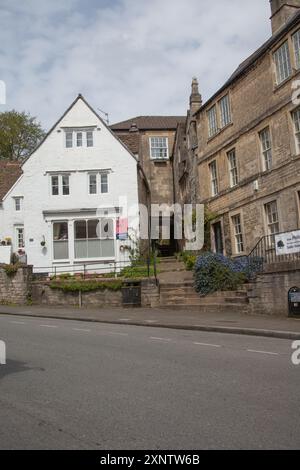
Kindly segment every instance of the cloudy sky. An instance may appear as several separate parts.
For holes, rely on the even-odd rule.
[[[78,94],[82,93],[94,108],[100,108],[108,112],[111,123],[141,114],[185,114],[188,104],[191,80],[194,75],[198,78],[204,100],[208,99],[242,61],[270,36],[269,12],[269,0],[64,0],[0,0],[0,80],[6,81],[7,93],[7,104],[0,106],[0,111],[8,109],[26,110],[37,117],[47,130]]]

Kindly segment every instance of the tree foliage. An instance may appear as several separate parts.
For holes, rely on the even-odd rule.
[[[44,137],[45,133],[40,124],[37,122],[35,117],[30,116],[30,114],[23,112],[21,113],[13,110],[1,113],[0,114],[0,159],[10,160],[12,161],[17,160],[21,161],[29,155],[34,149],[43,137]]]

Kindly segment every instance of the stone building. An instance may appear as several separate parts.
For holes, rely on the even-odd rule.
[[[184,116],[141,116],[117,123],[110,127],[113,131],[128,147],[137,157],[140,165],[144,172],[150,188],[151,200],[151,204],[155,204],[159,205],[166,204],[172,206],[174,202],[174,187],[172,161],[177,126],[184,126],[186,119]],[[159,247],[162,254],[172,254],[176,248],[174,241],[174,225],[171,217],[170,240],[159,239]],[[162,227],[165,223],[168,224],[168,218],[164,218],[162,213],[159,222],[152,218],[152,225],[157,223]],[[140,191],[139,196],[140,202],[144,202],[143,199],[145,191]]]
[[[212,247],[215,251],[234,256],[247,255],[263,236],[299,228],[300,224],[300,99],[292,99],[293,93],[298,97],[294,87],[300,88],[300,51],[300,0],[271,0],[272,37],[242,63],[223,86],[203,105],[197,87],[197,82],[193,79],[190,109],[187,118],[185,137],[183,128],[178,127],[174,157],[175,192],[177,202],[184,202],[188,196],[197,202],[206,204],[209,209],[217,215],[211,230]]]

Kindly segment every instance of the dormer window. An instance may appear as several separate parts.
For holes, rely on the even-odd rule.
[[[65,130],[65,148],[82,147],[93,147],[94,145],[94,133],[93,129],[67,129],[69,130]]]

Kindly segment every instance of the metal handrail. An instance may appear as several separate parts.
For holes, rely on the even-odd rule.
[[[103,265],[101,261],[93,261],[84,263],[64,264],[59,264],[48,266],[33,266],[33,273],[37,275],[51,275],[55,278],[62,274],[82,274],[83,278],[87,277],[90,273],[109,274],[116,278],[124,268],[129,268],[134,266],[138,271],[139,267],[141,270],[146,268],[147,272],[147,277],[151,277],[151,259],[148,257],[144,262],[134,261],[126,260],[128,261],[115,261],[107,262]]]
[[[294,261],[300,259],[300,253],[286,254],[279,255],[276,253],[275,240],[275,236],[283,234],[291,233],[300,230],[298,228],[288,231],[275,233],[270,235],[266,235],[260,238],[260,239],[255,246],[251,251],[248,256],[249,265],[251,261],[256,260],[259,265],[260,262],[261,269],[261,273],[264,269],[264,265],[279,262]]]

